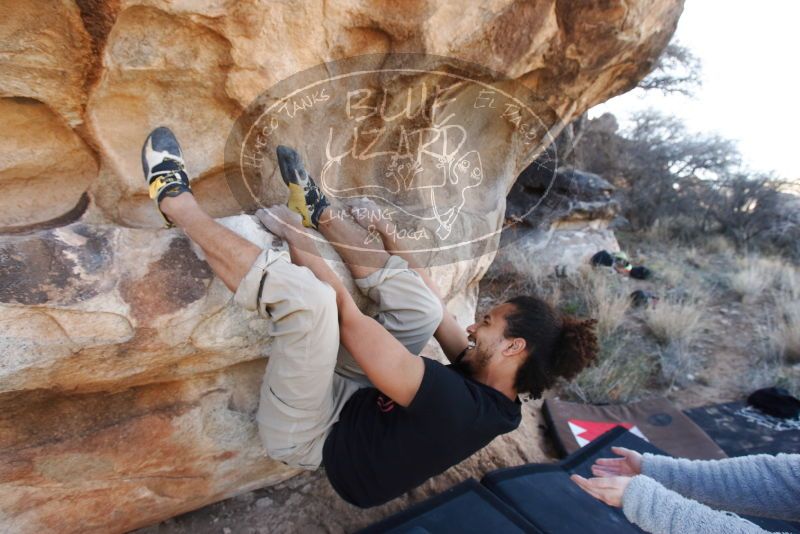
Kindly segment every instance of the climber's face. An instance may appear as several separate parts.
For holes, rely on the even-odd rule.
[[[493,361],[498,361],[509,353],[519,341],[505,336],[507,323],[506,318],[508,314],[515,311],[514,304],[505,303],[495,307],[481,317],[473,324],[467,327],[466,331],[470,342],[462,361],[467,364],[472,376],[491,365]]]

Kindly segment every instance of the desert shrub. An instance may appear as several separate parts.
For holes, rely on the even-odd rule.
[[[800,396],[800,367],[792,364],[798,353],[787,353],[787,347],[794,346],[794,350],[800,348],[798,335],[785,328],[787,324],[781,320],[757,327],[753,343],[751,345],[752,351],[756,358],[748,375],[740,378],[739,387],[744,391],[751,391],[766,387],[782,387],[790,391],[793,395]],[[792,313],[800,312],[795,308]]]
[[[797,182],[793,185],[788,181],[783,187],[784,191],[777,194],[767,202],[763,202],[757,206],[755,211],[764,218],[769,219],[771,224],[759,238],[759,244],[767,250],[792,259],[796,263],[800,263],[800,196],[798,196],[798,186]],[[765,248],[764,244],[770,245]]]
[[[638,232],[638,235],[649,242],[654,243],[669,243],[672,239],[672,232],[669,223],[664,220],[655,220],[653,224]]]
[[[530,260],[523,250],[510,247],[506,247],[503,251],[498,265],[493,265],[490,271],[483,280],[478,305],[479,310],[485,310],[520,295],[532,295],[541,298],[556,308],[562,308],[562,295],[561,288],[553,271],[539,263]]]
[[[599,174],[612,181],[617,188],[617,198],[631,230],[646,233],[660,241],[671,240],[701,243],[710,235],[723,235],[739,250],[774,251],[791,258],[800,259],[800,202],[796,194],[796,185],[767,173],[753,172],[742,165],[741,156],[734,142],[719,136],[689,131],[680,119],[650,110],[636,114],[631,118],[630,127],[620,130],[613,116],[607,114],[586,124],[582,135],[576,138],[575,159],[585,170]]]
[[[668,386],[678,385],[682,386],[686,384],[690,377],[691,373],[700,366],[695,353],[691,350],[690,345],[686,340],[676,340],[658,348],[658,360],[662,378]]]
[[[744,302],[752,302],[764,295],[767,290],[773,287],[779,274],[784,266],[781,262],[767,258],[756,256],[750,256],[741,259],[737,262],[738,268],[730,277],[730,288],[739,295]]]

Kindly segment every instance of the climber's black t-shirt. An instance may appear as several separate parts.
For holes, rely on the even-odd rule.
[[[486,445],[496,436],[514,430],[521,421],[520,401],[512,401],[499,391],[466,377],[459,372],[424,357],[425,369],[420,388],[407,409],[395,404],[375,388],[364,388],[356,392],[343,407],[339,420],[333,427],[324,444],[323,461],[327,475],[333,487],[344,500],[361,507],[375,506],[386,502],[419,485],[429,478],[458,463]]]

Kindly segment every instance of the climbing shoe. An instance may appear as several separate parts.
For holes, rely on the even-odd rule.
[[[147,138],[143,146],[141,156],[144,175],[148,185],[150,198],[154,200],[167,228],[174,226],[160,209],[160,202],[165,196],[174,197],[186,192],[192,193],[180,146],[172,131],[165,127],[159,127],[152,131]]]
[[[277,146],[277,153],[278,164],[283,180],[289,188],[289,196],[288,207],[302,216],[304,226],[316,229],[319,223],[319,218],[324,210],[329,204],[328,200],[305,169],[298,153],[294,150],[285,146]]]

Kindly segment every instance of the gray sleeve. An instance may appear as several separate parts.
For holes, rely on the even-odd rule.
[[[626,518],[646,532],[653,534],[763,534],[767,532],[756,525],[729,512],[716,511],[698,502],[685,498],[646,476],[640,475],[633,478],[623,494],[623,511]]]
[[[709,461],[687,460],[644,454],[641,473],[659,482],[664,486],[682,495],[717,508],[740,513],[791,520],[800,520],[800,454],[760,455]]]

